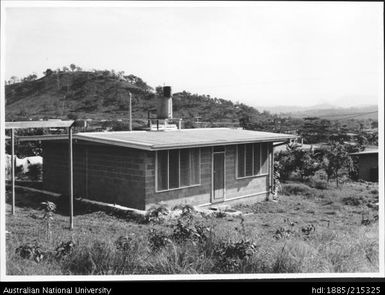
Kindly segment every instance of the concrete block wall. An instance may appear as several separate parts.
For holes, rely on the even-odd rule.
[[[246,196],[254,194],[261,193],[268,191],[269,185],[269,176],[255,176],[246,178],[238,179],[236,177],[236,145],[226,146],[226,197],[225,195],[226,200],[243,196]],[[268,150],[271,151],[271,148]]]
[[[179,204],[185,204],[196,205],[210,203],[211,193],[211,148],[201,148],[201,160],[200,167],[201,185],[160,192],[156,192],[155,183],[155,152],[148,152],[146,159],[146,207],[147,209],[156,204],[164,204],[169,206],[173,206]]]
[[[197,186],[178,189],[161,192],[156,192],[155,187],[155,152],[148,152],[146,159],[146,209],[157,204],[164,204],[169,206],[173,206],[179,204],[202,205],[211,203],[212,185],[212,147],[201,148],[201,185]],[[226,170],[226,189],[225,202],[232,200],[230,199],[246,196],[251,196],[255,195],[255,200],[263,200],[268,196],[265,192],[269,190],[269,176],[267,175],[240,179],[236,179],[236,145],[226,146],[225,168]],[[268,151],[272,151],[272,145]]]
[[[262,193],[267,191],[269,187],[269,175],[259,176],[255,176],[246,178],[236,179],[236,154],[237,150],[235,145],[226,146],[226,200],[243,196],[254,195],[252,194]]]
[[[74,143],[74,196],[109,203],[114,203],[125,206],[140,209],[144,209],[145,205],[144,197],[145,193],[145,151],[127,148],[103,145],[87,145]],[[64,194],[68,194],[68,150],[66,144],[55,144],[47,142],[43,146],[45,160],[43,166],[43,185],[45,189]]]
[[[74,196],[103,202],[114,203],[129,207],[140,209],[147,209],[156,204],[165,204],[171,206],[179,204],[201,205],[211,203],[212,183],[212,147],[201,148],[201,162],[200,167],[201,185],[161,192],[155,192],[155,152],[105,145],[86,144],[78,140],[74,145]],[[43,183],[44,189],[63,194],[68,194],[68,144],[64,142],[47,142],[43,143]],[[255,195],[256,199],[264,199],[269,187],[269,176],[261,176],[242,179],[236,179],[236,145],[226,146],[226,192],[225,201],[230,201],[239,197]]]

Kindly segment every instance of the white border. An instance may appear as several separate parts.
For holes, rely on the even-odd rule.
[[[383,67],[379,76],[380,89],[378,89],[379,97],[379,159],[380,163],[379,172],[379,190],[380,194],[379,203],[379,229],[380,233],[379,238],[379,273],[318,273],[296,274],[256,274],[216,275],[148,275],[102,276],[6,276],[5,271],[5,206],[1,205],[0,210],[0,277],[0,281],[95,281],[111,280],[120,281],[128,281],[133,280],[137,281],[150,280],[173,280],[186,279],[190,280],[225,279],[257,279],[308,278],[381,278],[385,276],[384,269],[384,192],[384,103],[384,87],[383,83],[384,79]],[[205,1],[199,2],[183,2],[149,1],[143,2],[131,1],[127,2],[119,1],[86,1],[82,2],[72,1],[1,1],[1,76],[4,77],[5,70],[4,65],[5,39],[6,41],[5,31],[6,15],[5,8],[12,7],[106,7],[220,7],[253,7],[266,4],[266,2],[236,2],[232,1],[224,2],[220,1],[212,2]],[[1,133],[0,140],[1,163],[4,163],[5,156],[4,123],[5,114],[4,107],[4,82],[1,78],[0,129]],[[0,169],[0,190],[1,204],[5,204],[5,180],[4,169]],[[269,1],[269,5],[291,5],[286,2],[273,3]],[[380,43],[380,52],[384,51],[384,43]],[[378,7],[383,11],[383,3],[380,2]],[[318,5],[314,3],[303,3],[303,5]],[[382,65],[384,65],[383,55],[381,53]],[[383,29],[381,33],[381,39],[383,40]]]

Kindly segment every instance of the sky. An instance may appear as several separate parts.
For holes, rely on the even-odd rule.
[[[70,7],[71,1],[62,7],[31,7],[21,6],[4,8],[5,20],[3,39],[5,43],[5,80],[13,76],[24,77],[34,72],[40,76],[48,68],[55,69],[73,63],[85,69],[112,69],[139,76],[151,86],[170,85],[174,92],[187,91],[240,102],[255,106],[300,105],[331,104],[341,106],[376,104],[382,96],[383,86],[383,4],[379,2],[295,2],[270,2],[240,3],[235,2],[193,3],[162,2],[132,3],[123,2],[108,4],[98,1],[87,1],[80,7]]]

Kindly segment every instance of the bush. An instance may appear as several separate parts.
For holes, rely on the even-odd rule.
[[[36,181],[41,180],[42,176],[42,164],[38,163],[37,164],[33,164],[29,165],[29,169],[27,173],[25,174],[31,179],[29,180]]]
[[[40,244],[39,245],[37,241],[34,242],[36,243],[30,243],[24,244],[18,247],[15,251],[15,253],[21,256],[22,258],[27,259],[31,259],[37,262],[39,262],[45,258],[46,258],[46,251],[42,250],[42,248]]]
[[[158,251],[162,248],[171,243],[171,241],[168,236],[165,232],[153,229],[151,229],[149,233],[148,238],[150,248],[153,252],[157,252]]]
[[[146,221],[149,222],[159,223],[163,221],[170,212],[170,210],[166,207],[162,205],[161,206],[155,207],[155,206],[150,208],[147,212],[146,217]]]
[[[238,241],[221,241],[214,246],[214,251],[213,253],[215,262],[214,267],[214,271],[227,273],[240,272],[242,267],[247,263],[248,259],[257,251],[257,246],[252,240],[242,239]]]
[[[309,197],[314,195],[314,190],[308,186],[304,184],[298,183],[294,184],[283,184],[282,187],[282,191],[281,193],[285,195],[300,195]]]
[[[87,246],[80,247],[74,250],[72,254],[67,257],[64,261],[63,265],[63,269],[64,273],[67,273],[79,275],[91,275],[110,274],[110,270],[112,266],[114,259],[114,251],[113,247],[109,244],[105,242],[99,241],[94,241],[92,245],[87,247]]]
[[[208,237],[209,229],[203,225],[199,224],[193,224],[191,217],[186,218],[178,218],[177,223],[172,226],[173,230],[171,237],[174,241],[178,243],[182,243],[188,241],[196,242],[200,243],[205,241]]]
[[[314,176],[310,177],[307,181],[307,183],[310,187],[318,189],[323,190],[327,189],[328,186],[327,177],[326,173],[323,171],[317,171]]]

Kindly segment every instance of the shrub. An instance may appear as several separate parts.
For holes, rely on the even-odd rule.
[[[33,243],[27,243],[22,245],[17,248],[16,247],[15,253],[21,256],[22,258],[27,259],[32,259],[37,262],[39,262],[45,258],[46,256],[46,251],[42,250],[41,245],[36,241]]]
[[[29,179],[33,181],[41,180],[42,176],[42,164],[38,163],[37,164],[33,164],[29,165],[28,171],[26,174]]]
[[[310,187],[318,189],[323,190],[327,189],[328,185],[327,178],[327,176],[325,172],[320,170],[315,173],[315,175],[309,178],[308,177],[307,183]]]
[[[314,190],[308,186],[304,184],[299,183],[293,184],[295,183],[291,184],[283,184],[282,187],[282,194],[287,195],[300,195],[309,197],[314,195]]]
[[[163,221],[169,213],[170,212],[168,208],[162,205],[161,206],[155,207],[151,207],[147,212],[146,217],[146,221],[148,222],[152,222],[159,223]]]
[[[148,236],[149,245],[151,250],[155,252],[159,251],[162,248],[171,243],[171,241],[168,236],[165,232],[153,229],[151,229]]]
[[[276,240],[279,240],[284,238],[288,238],[295,234],[295,232],[293,230],[282,227],[278,228],[280,229],[277,229],[273,236]]]
[[[71,240],[67,242],[61,242],[55,250],[55,258],[57,259],[61,259],[65,257],[66,256],[71,255],[74,249],[75,245],[75,243]]]
[[[257,245],[253,241],[246,239],[242,239],[238,241],[221,241],[215,245],[213,253],[215,261],[214,267],[214,271],[219,272],[231,273],[235,272],[239,272],[242,267],[250,257],[254,254],[257,249]]]
[[[98,241],[94,241],[92,245],[87,247],[87,246],[80,247],[74,250],[72,254],[67,257],[62,264],[64,273],[67,273],[79,275],[91,275],[110,274],[110,270],[112,267],[115,255],[114,250],[111,245],[105,242]]]
[[[172,226],[173,232],[171,236],[172,240],[176,241],[178,243],[182,243],[188,241],[196,242],[200,243],[207,240],[208,234],[210,229],[201,224],[193,224],[191,217],[186,218],[178,218],[177,223]]]

